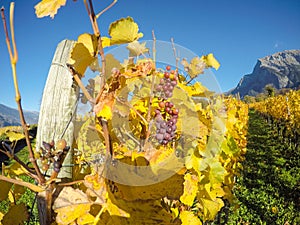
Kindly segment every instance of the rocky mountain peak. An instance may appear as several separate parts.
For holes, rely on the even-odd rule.
[[[244,76],[243,77],[238,84],[237,87],[228,92],[228,94],[235,94],[239,93],[241,97],[248,95],[255,96],[255,95],[264,91],[265,86],[271,84],[277,89],[286,88],[299,88],[300,84],[300,50],[287,50],[282,52],[278,52],[269,56],[264,57],[258,60],[254,68],[252,73]]]

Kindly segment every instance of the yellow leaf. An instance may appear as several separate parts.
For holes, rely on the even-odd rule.
[[[89,212],[91,205],[91,204],[86,194],[82,192],[82,191],[78,189],[74,189],[71,187],[65,187],[60,193],[58,197],[56,199],[53,205],[53,210],[57,213],[56,222],[60,224],[69,224]]]
[[[106,208],[107,210],[111,216],[116,216],[125,217],[129,218],[130,216],[130,214],[119,207],[112,202],[110,198],[107,199]]]
[[[110,38],[106,37],[101,37],[102,45],[103,48],[108,47],[112,44],[109,42],[111,42]]]
[[[193,78],[200,74],[203,74],[204,72],[205,67],[206,69],[206,65],[205,63],[202,59],[198,57],[194,57],[189,64],[186,59],[183,59],[181,62],[181,63],[184,67],[185,71],[188,73],[191,78]]]
[[[224,196],[225,195],[225,191],[223,190],[222,185],[221,183],[216,184],[212,186],[211,183],[208,183],[204,185],[205,189],[207,192],[207,193],[211,199],[212,200],[217,200],[215,199],[220,198]]]
[[[0,211],[0,223],[5,214]]]
[[[25,174],[28,172],[18,163],[16,162],[11,165],[7,167],[6,166],[6,170],[8,170],[8,172],[11,176],[16,177],[18,177],[23,174]]]
[[[106,54],[105,57],[106,62],[105,69],[105,76],[108,80],[110,78],[113,70],[118,69],[118,70],[122,68],[122,67],[119,60],[118,60],[113,56],[115,55],[110,54]],[[99,89],[100,91],[100,86]]]
[[[11,142],[17,141],[22,139],[26,137],[25,136],[23,133],[20,133],[12,131],[8,131],[5,133],[7,137],[8,137]]]
[[[78,43],[82,43],[88,50],[89,51],[91,56],[95,56],[97,54],[98,48],[98,40],[96,36],[97,35],[85,33],[83,34],[81,34],[78,38]]]
[[[120,44],[129,43],[139,39],[139,38],[143,37],[143,34],[138,32],[139,30],[137,23],[134,22],[133,18],[129,17],[125,18],[122,18],[112,23],[109,28],[109,35],[111,36],[110,41],[110,45]],[[102,39],[106,43],[108,43],[107,39],[106,38]]]
[[[77,204],[71,205],[64,207],[56,209],[55,212],[57,213],[56,222],[62,225],[67,225],[79,218],[88,213],[90,209],[91,203],[88,203],[84,204]]]
[[[75,224],[82,225],[89,224],[93,224],[95,220],[95,217],[89,213],[87,214],[86,214],[82,216],[77,219],[77,223]]]
[[[74,189],[71,187],[64,187],[62,191],[60,192],[53,205],[53,210],[64,207],[74,204],[85,204],[90,203],[90,202],[86,194],[80,190],[78,189]]]
[[[202,198],[199,199],[199,200],[203,207],[204,219],[205,220],[214,220],[214,219],[217,214],[221,209],[224,205],[224,204],[222,200],[218,198],[213,201],[208,199]]]
[[[15,200],[12,192],[10,191],[8,194],[8,200],[12,203],[14,204],[15,202]]]
[[[196,84],[190,85],[188,86],[181,83],[178,83],[178,85],[182,90],[186,91],[189,96],[200,96],[205,97],[205,92],[209,90],[199,82],[194,83]]]
[[[277,214],[278,214],[278,210],[279,211],[277,207],[272,207],[271,209],[272,213]]]
[[[107,105],[104,105],[102,109],[102,110],[97,113],[97,117],[101,117],[106,119],[107,120],[111,120],[112,118],[112,112],[111,108]]]
[[[94,72],[99,71],[102,69],[100,67],[98,58],[95,56],[93,61],[92,62],[89,66],[89,68]]]
[[[128,44],[127,48],[130,52],[130,57],[135,57],[143,54],[149,52],[149,48],[146,48],[146,42],[140,43],[136,40]]]
[[[1,222],[3,223],[1,224],[9,225],[24,224],[24,223],[28,218],[28,211],[26,205],[23,203],[16,205],[12,205],[9,210],[4,216]]]
[[[206,63],[207,67],[212,67],[216,69],[217,71],[220,66],[220,64],[216,59],[212,53],[209,54],[205,56],[202,56],[201,59],[202,60]]]
[[[180,214],[180,218],[182,222],[182,225],[202,225],[202,223],[198,217],[194,215],[194,213],[190,211],[182,211]]]
[[[194,200],[197,194],[198,188],[198,177],[189,173],[187,173],[184,177],[185,180],[184,185],[184,192],[182,196],[180,197],[180,201],[185,204],[189,206],[192,206],[194,202]]]
[[[76,43],[72,50],[71,55],[71,56],[68,63],[71,65],[80,76],[84,76],[84,74],[88,66],[94,61],[94,57],[90,54],[88,49],[81,43]]]
[[[224,178],[226,174],[226,171],[220,162],[215,159],[210,159],[212,160],[208,160],[207,163],[209,165],[210,169],[209,178],[212,185],[216,183],[219,183],[224,181]]]
[[[60,7],[65,5],[66,4],[66,0],[43,0],[40,2],[34,7],[36,11],[35,12],[38,18],[43,18],[41,17],[49,16],[53,19],[57,12]]]
[[[98,43],[97,38],[94,34],[90,34],[84,33],[79,36],[77,42],[74,46],[71,53],[71,57],[69,58],[68,63],[72,66],[79,75],[84,76],[84,74],[88,66],[95,64],[95,60],[97,60],[96,56],[98,51],[98,47],[97,49]]]
[[[179,215],[179,209],[177,208],[172,208],[170,209],[172,213],[173,219],[177,218]]]

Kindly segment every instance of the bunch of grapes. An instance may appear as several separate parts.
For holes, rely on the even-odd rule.
[[[165,68],[168,70],[164,72],[164,74],[163,78],[160,79],[160,83],[156,85],[156,94],[165,99],[171,98],[173,95],[173,91],[177,84],[178,79],[177,74],[177,72],[173,70],[170,71],[170,66],[168,66]]]
[[[60,139],[62,140],[58,140],[55,148],[55,144],[53,140],[49,143],[45,142],[42,143],[44,147],[41,147],[41,152],[36,153],[36,158],[41,158],[42,168],[45,172],[49,169],[51,162],[53,165],[53,170],[58,173],[59,173],[62,166],[62,162],[64,158],[70,147],[69,147],[64,139]]]
[[[164,73],[164,77],[160,81],[160,82],[156,87],[156,92],[160,93],[159,98],[159,107],[156,111],[155,119],[156,125],[156,138],[159,143],[165,145],[172,141],[175,137],[175,133],[177,128],[176,124],[177,124],[179,110],[176,108],[172,102],[167,100],[167,99],[172,97],[174,88],[177,84],[177,74],[174,70],[170,71],[171,67],[167,65],[166,70],[168,70]]]

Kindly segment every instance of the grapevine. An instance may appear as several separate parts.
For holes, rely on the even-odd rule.
[[[283,95],[279,95],[272,97],[267,98],[263,101],[250,104],[250,107],[256,110],[268,120],[271,124],[278,132],[280,136],[289,139],[289,141],[293,142],[296,147],[299,145],[300,123],[300,112],[299,108],[300,100],[300,94],[299,90],[297,91],[290,91]]]
[[[219,69],[220,64],[211,53],[203,56],[189,59],[181,58],[181,69],[173,40],[171,49],[176,59],[176,67],[168,64],[162,67],[156,60],[156,39],[153,34],[152,49],[148,48],[146,42],[141,44],[138,40],[143,36],[136,22],[130,17],[118,19],[109,26],[109,37],[102,37],[97,22],[97,18],[91,1],[84,1],[93,29],[94,33],[80,35],[71,52],[67,66],[84,95],[82,103],[91,105],[91,112],[76,117],[79,126],[74,143],[67,143],[63,140],[44,142],[42,148],[37,150],[32,158],[41,161],[43,173],[53,168],[50,178],[41,175],[40,168],[35,169],[39,179],[38,185],[34,186],[33,191],[46,193],[47,207],[47,223],[70,224],[200,224],[213,220],[224,205],[225,200],[233,201],[232,190],[246,150],[246,137],[248,121],[248,106],[240,101],[211,93],[198,79],[209,68]],[[68,150],[68,144],[77,147],[74,157],[73,180],[69,183],[56,179]],[[64,3],[50,0],[54,7],[50,8],[44,0],[36,6],[37,17],[49,16],[53,17]],[[113,55],[105,54],[104,48],[115,45],[126,46],[129,57],[122,62],[116,59]],[[82,82],[89,68],[98,73],[86,87]],[[98,14],[99,16],[113,5],[115,2]],[[62,189],[57,196],[53,194],[57,189]],[[0,176],[1,180],[15,182]],[[101,60],[99,64],[98,55]]]

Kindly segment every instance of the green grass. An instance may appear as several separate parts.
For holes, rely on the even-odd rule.
[[[277,132],[259,115],[253,111],[249,111],[249,122],[248,139],[246,159],[243,163],[243,171],[241,171],[241,176],[237,178],[237,183],[234,192],[236,199],[236,204],[231,206],[228,210],[228,221],[225,223],[226,217],[224,212],[221,216],[221,222],[215,223],[214,224],[230,224],[228,225],[242,224],[285,225],[283,224],[296,225],[300,224],[300,149],[283,142],[281,137],[279,137]]]
[[[24,224],[32,225],[36,225],[39,224],[38,219],[39,219],[38,214],[37,205],[35,201],[35,193],[30,190],[26,188],[25,192],[17,202],[17,204],[22,203],[23,203],[27,206],[30,217],[29,221]],[[28,147],[25,147],[20,151],[16,154],[23,162],[27,163],[29,162],[28,157]],[[5,213],[8,211],[10,203],[9,200],[5,200],[0,202],[0,211]],[[21,179],[27,182],[34,183],[33,179],[25,175],[23,175],[19,177],[21,178]],[[32,146],[34,149],[35,144],[35,140],[36,139],[32,140]]]

